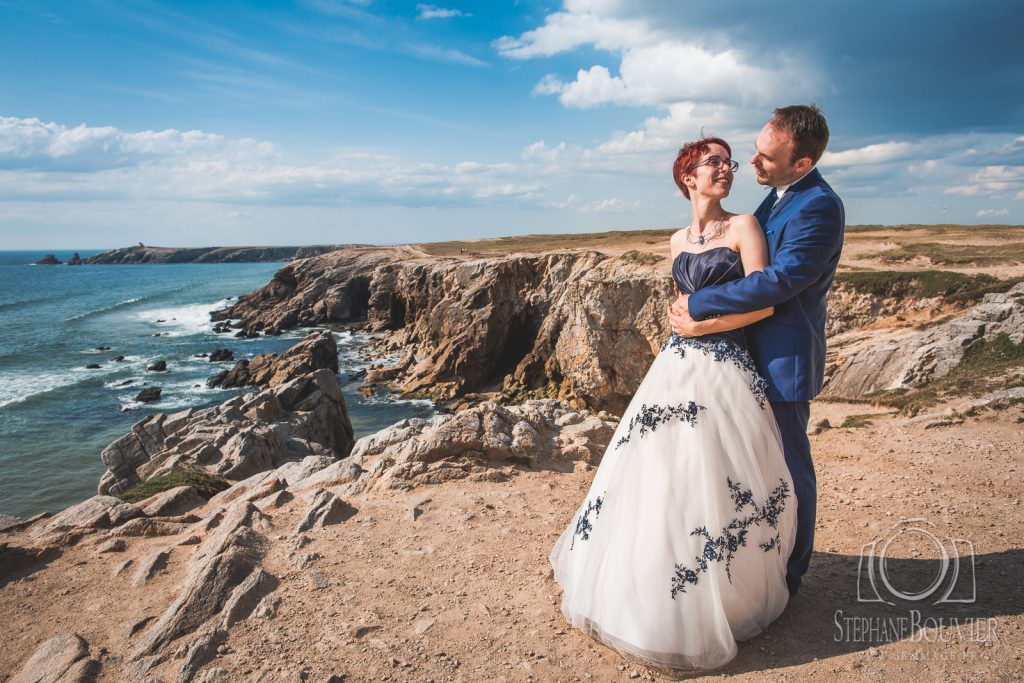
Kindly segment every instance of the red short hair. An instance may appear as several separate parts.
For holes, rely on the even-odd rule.
[[[691,172],[694,166],[709,149],[711,144],[718,144],[725,148],[731,157],[731,148],[727,142],[717,137],[704,137],[695,141],[686,143],[679,151],[673,167],[673,176],[676,183],[685,197],[690,198],[689,190],[682,180],[682,176]]]

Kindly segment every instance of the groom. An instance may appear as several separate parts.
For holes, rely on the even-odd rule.
[[[787,566],[787,585],[794,595],[810,563],[815,526],[816,482],[807,431],[810,402],[822,388],[825,356],[826,295],[831,285],[843,245],[845,220],[843,204],[815,167],[827,145],[829,133],[824,116],[816,106],[797,105],[776,109],[771,120],[764,126],[755,142],[756,153],[751,160],[759,184],[773,188],[754,214],[764,230],[771,265],[744,278],[680,296],[668,310],[673,331],[682,336],[694,336],[693,322],[714,316],[748,312],[774,305],[774,315],[746,328],[749,347],[758,369],[769,383],[769,401],[782,435],[786,460],[793,479],[797,501],[797,538]]]

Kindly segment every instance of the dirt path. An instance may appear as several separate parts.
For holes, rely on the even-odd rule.
[[[566,625],[559,611],[560,589],[550,576],[546,553],[575,512],[595,470],[581,465],[575,472],[528,471],[506,483],[458,482],[387,494],[365,494],[350,499],[359,512],[347,522],[309,534],[310,543],[297,551],[288,541],[306,504],[299,498],[273,513],[272,547],[263,567],[281,579],[279,613],[272,619],[252,617],[233,627],[223,652],[208,668],[222,668],[224,681],[322,681],[343,673],[345,681],[567,681],[670,680],[668,675],[624,662],[617,654]],[[820,493],[815,557],[800,593],[769,631],[741,646],[739,656],[725,670],[691,678],[708,681],[735,675],[750,681],[805,680],[817,681],[1020,680],[1024,675],[1024,599],[1021,592],[1024,556],[1016,530],[1024,526],[1019,484],[1024,461],[1019,407],[999,412],[987,411],[955,427],[925,428],[927,422],[887,416],[859,429],[830,429],[812,438]],[[176,593],[190,550],[175,548],[168,570],[145,587],[131,587],[130,574],[110,577],[122,555],[98,555],[82,544],[27,577],[0,580],[0,611],[4,616],[4,647],[0,649],[1,681],[45,639],[68,629],[82,633],[95,652],[107,648],[100,681],[123,681],[121,656],[130,651],[132,623],[160,614]],[[977,601],[959,606],[857,604],[857,576],[862,546],[885,534],[902,517],[924,517],[938,533],[974,543]],[[889,576],[904,590],[927,584],[934,570],[934,547],[898,547],[888,552]],[[961,626],[873,638],[855,629],[855,624],[881,623],[908,616],[911,607],[927,618],[960,619]],[[865,406],[817,403],[813,415],[838,424]],[[160,538],[132,540],[132,554],[166,546]],[[163,681],[174,680],[177,663],[153,672]],[[414,520],[410,508],[419,501],[423,513]]]

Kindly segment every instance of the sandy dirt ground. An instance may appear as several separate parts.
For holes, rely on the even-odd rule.
[[[272,548],[262,566],[280,579],[278,613],[272,618],[252,617],[234,626],[221,654],[206,668],[222,668],[224,681],[398,681],[611,681],[733,678],[754,681],[1010,681],[1024,679],[1024,557],[1019,534],[1024,522],[1020,500],[1024,450],[1020,406],[997,412],[988,410],[955,426],[927,427],[930,421],[885,415],[860,428],[833,428],[811,437],[819,489],[816,551],[804,585],[783,614],[765,633],[740,645],[739,656],[723,670],[679,676],[635,665],[566,624],[559,610],[561,590],[551,575],[547,553],[582,501],[595,469],[582,463],[573,471],[526,471],[505,483],[456,482],[404,492],[366,493],[348,499],[359,512],[344,523],[308,533],[309,544],[294,550],[293,532],[307,504],[300,498],[273,512]],[[0,680],[4,680],[47,638],[70,629],[83,635],[102,662],[100,681],[123,681],[123,660],[138,636],[129,637],[133,624],[160,615],[175,596],[194,546],[174,547],[168,569],[143,587],[132,587],[129,573],[111,577],[123,554],[97,554],[89,541],[59,555],[0,574],[0,612],[3,616]],[[892,537],[904,518],[920,518],[949,549],[960,540],[959,580],[969,574],[971,542],[976,593],[973,603],[933,605],[934,599],[893,604],[857,602],[858,578],[864,544]],[[937,548],[919,537],[892,543],[885,553],[888,577],[897,590],[917,593],[938,576]],[[866,406],[815,402],[812,423],[826,417],[834,426]],[[168,546],[168,538],[132,540],[132,556]],[[160,681],[176,680],[176,663],[153,671]],[[910,627],[915,609],[923,629]],[[423,512],[414,520],[411,508],[417,503]]]

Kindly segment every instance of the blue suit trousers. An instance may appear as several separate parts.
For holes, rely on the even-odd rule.
[[[792,553],[788,561],[786,581],[791,594],[795,594],[805,573],[808,569],[812,553],[816,518],[816,479],[807,432],[810,408],[810,401],[781,402],[771,401],[771,406],[783,440],[785,458],[793,480],[798,507],[797,512],[797,533]]]

